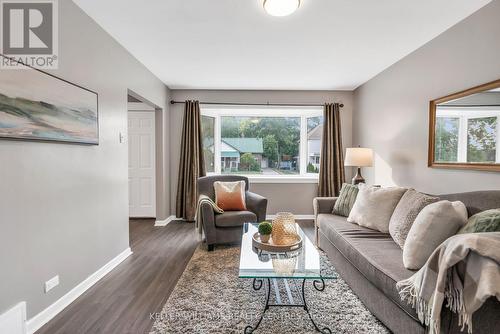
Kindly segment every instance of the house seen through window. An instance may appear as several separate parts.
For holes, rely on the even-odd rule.
[[[202,113],[203,146],[207,173],[239,174],[276,177],[285,176],[299,176],[314,175],[319,172],[321,142],[323,122],[322,108],[266,108],[259,109],[247,107],[234,109],[222,108],[218,109],[204,108]]]

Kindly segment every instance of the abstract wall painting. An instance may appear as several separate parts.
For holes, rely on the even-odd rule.
[[[0,71],[0,138],[51,141],[98,145],[99,141],[98,114],[98,95],[94,92],[39,70],[24,65],[24,69],[6,70]]]

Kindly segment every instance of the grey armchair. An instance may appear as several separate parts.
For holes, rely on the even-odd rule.
[[[265,220],[267,207],[267,199],[249,191],[249,183],[247,177],[235,175],[218,175],[214,176],[206,176],[198,179],[198,191],[200,195],[206,195],[215,201],[215,193],[213,185],[215,181],[230,182],[245,180],[246,200],[247,211],[227,211],[221,214],[215,213],[213,209],[210,205],[205,203],[200,209],[201,221],[205,235],[207,247],[209,251],[213,250],[215,244],[234,243],[241,240],[242,228],[244,222],[259,222]]]

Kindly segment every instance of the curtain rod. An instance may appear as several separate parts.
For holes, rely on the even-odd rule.
[[[227,102],[199,102],[200,104],[211,105],[227,105],[248,106],[281,106],[285,107],[289,106],[294,107],[294,106],[301,107],[306,107],[315,106],[322,107],[325,105],[323,104],[297,104],[275,103],[249,103]],[[184,102],[182,101],[178,101],[172,100],[171,99],[170,104],[184,104]],[[341,108],[345,105],[341,104],[339,105]]]

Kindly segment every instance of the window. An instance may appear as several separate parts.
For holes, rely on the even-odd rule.
[[[482,118],[472,118],[468,119],[467,130],[467,162],[485,162],[494,163],[496,160],[497,138],[497,127],[498,117],[484,117]]]
[[[307,173],[319,173],[320,156],[321,148],[321,143],[323,128],[323,116],[316,116],[307,118]]]
[[[460,162],[483,163],[500,163],[500,124],[500,110],[493,108],[484,108],[475,110],[472,108],[455,108],[451,106],[443,107],[439,106],[437,110],[436,118],[435,151],[435,162]]]
[[[440,162],[446,162],[457,161],[458,155],[459,123],[460,118],[444,117],[437,117],[436,122],[436,140],[435,161]]]
[[[209,172],[227,174],[241,174],[264,178],[289,176],[290,177],[309,176],[314,177],[319,171],[320,155],[323,121],[323,107],[282,108],[268,107],[264,108],[242,107],[236,108],[222,107],[202,107],[202,117],[203,147],[205,155],[206,170]]]
[[[207,173],[212,173],[215,171],[215,167],[214,152],[215,154],[214,145],[214,139],[215,119],[212,117],[202,116],[202,120],[203,148],[204,157],[206,170]]]

